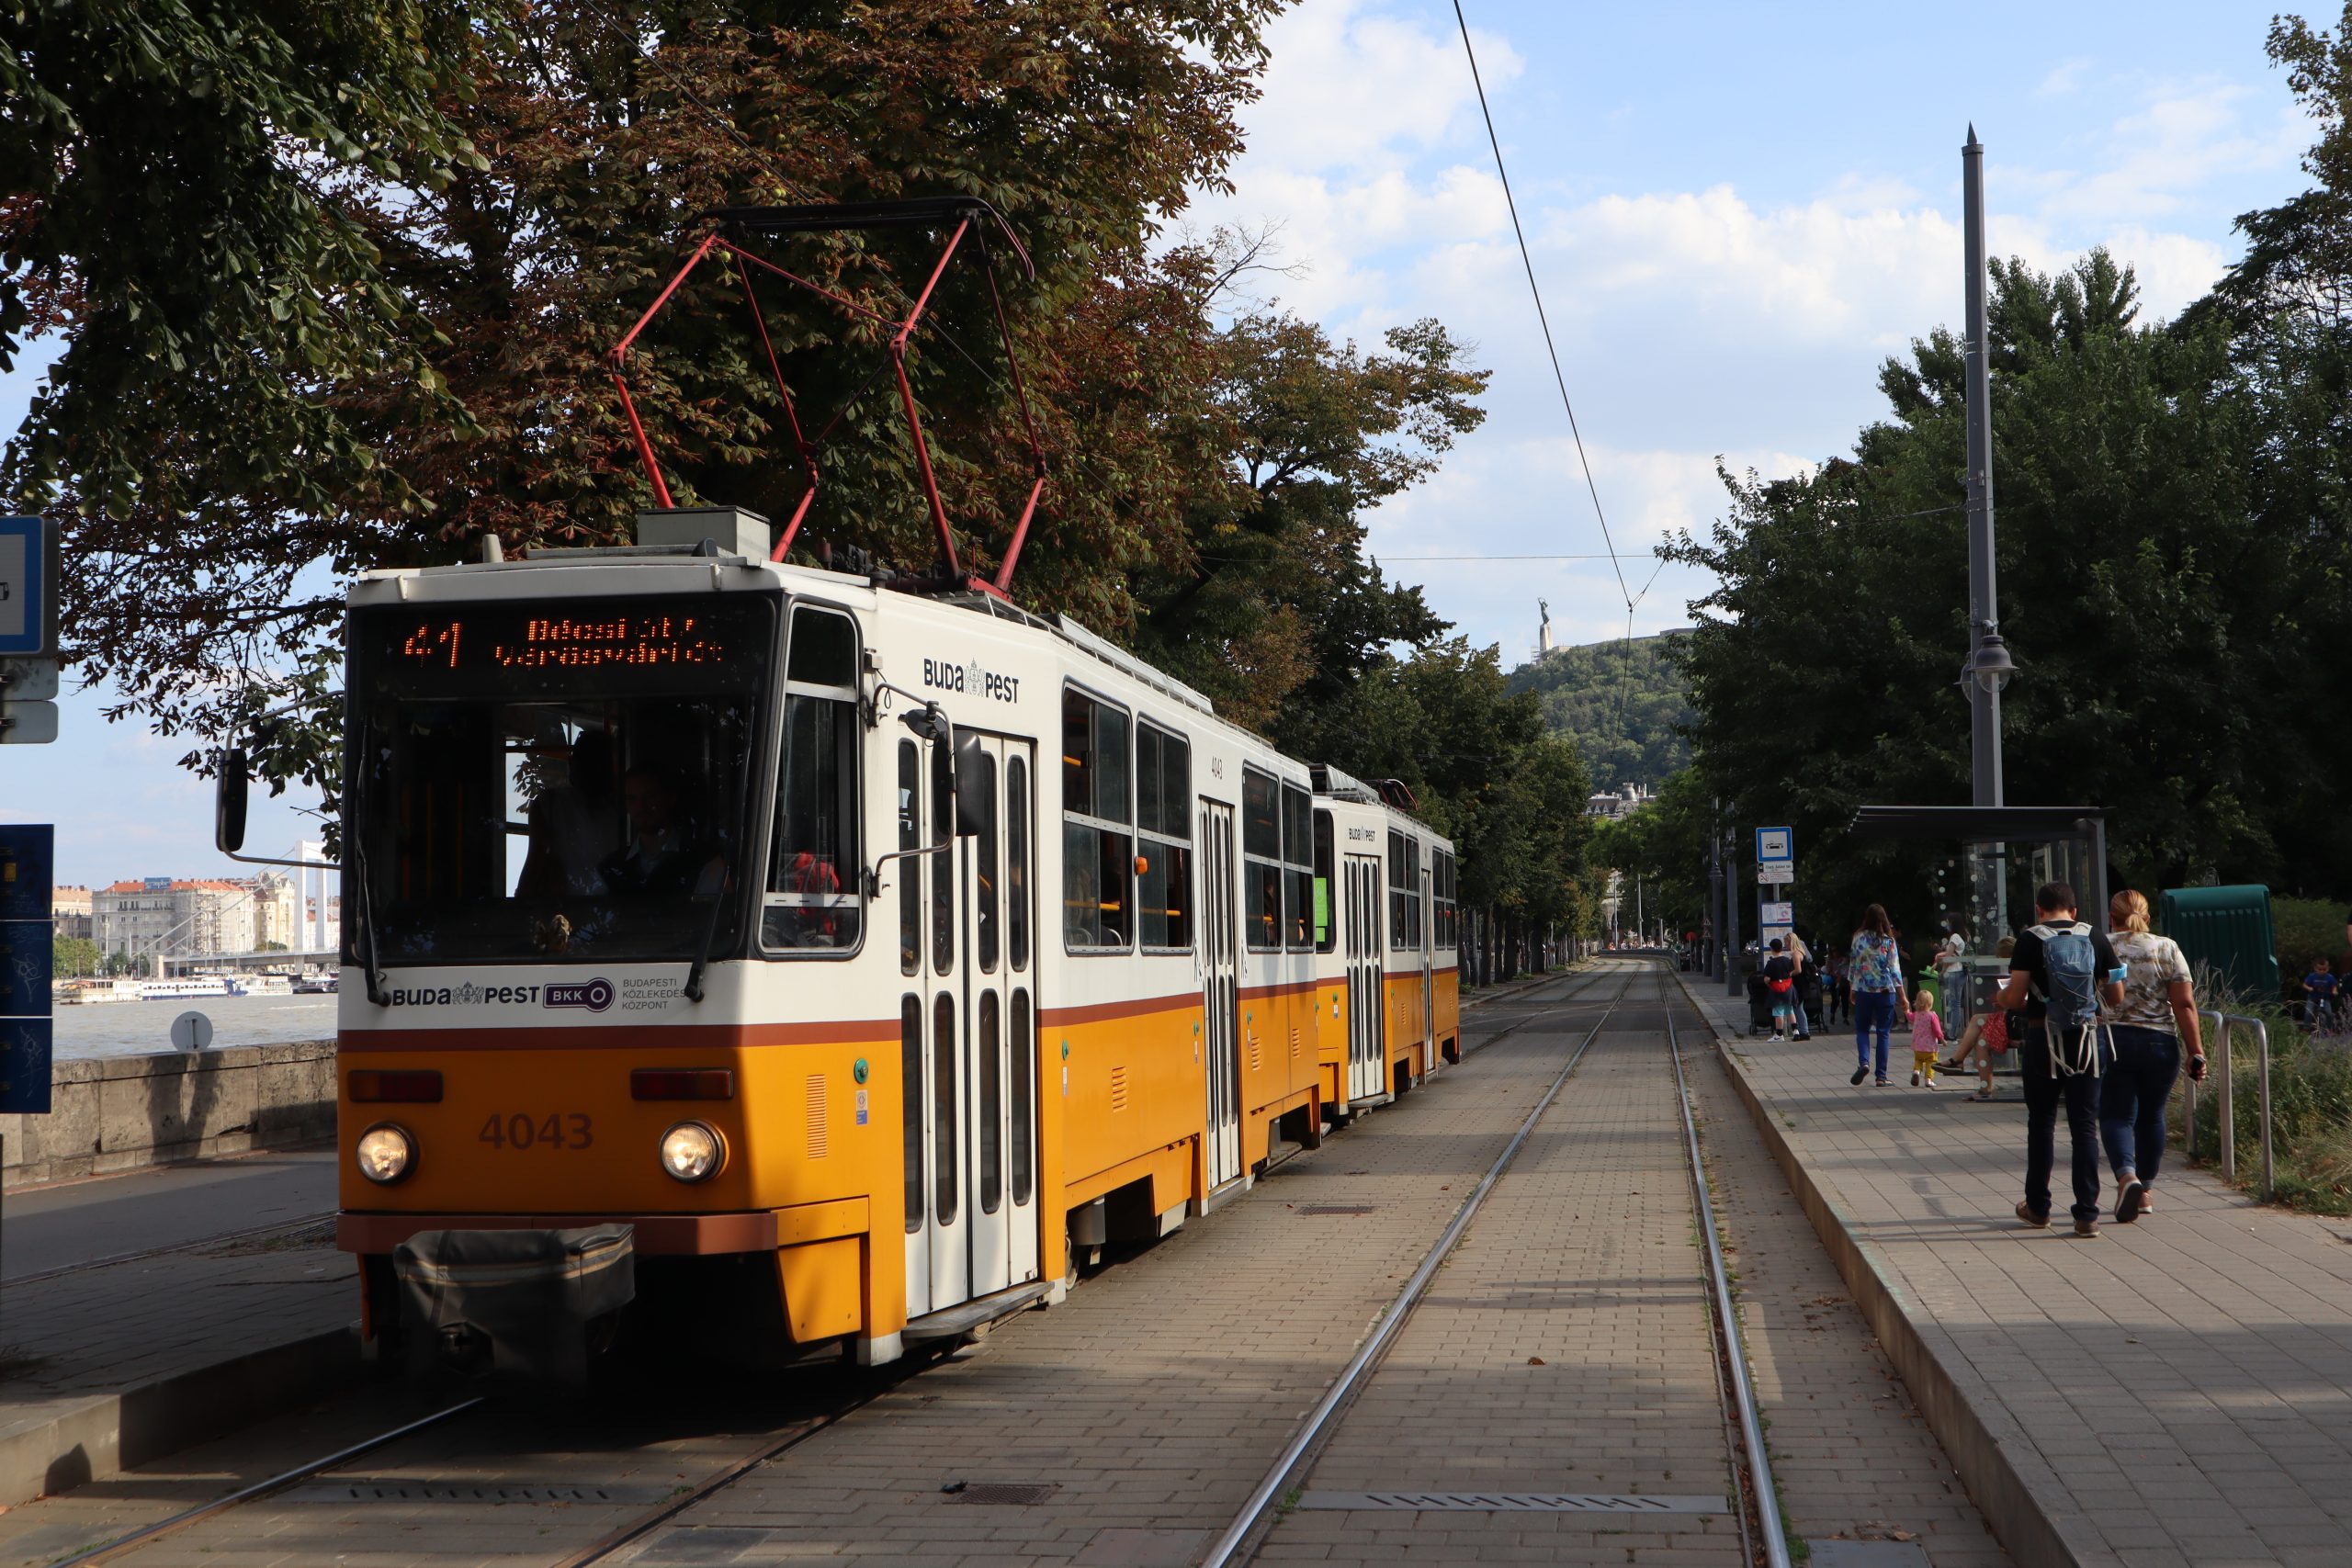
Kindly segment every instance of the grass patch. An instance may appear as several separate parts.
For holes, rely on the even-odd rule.
[[[2290,1208],[2334,1216],[2352,1215],[2352,1055],[2339,1044],[2317,1043],[2276,1003],[2254,1008],[2237,997],[2222,992],[2205,1005],[2263,1019],[2269,1037],[2275,1201]],[[2259,1067],[2252,1031],[2240,1027],[2233,1032],[2233,1117],[2240,1188],[2257,1190],[2260,1177]],[[2197,1134],[2201,1164],[2218,1165],[2221,1097],[2217,1079],[2210,1077],[2198,1090]],[[2218,1043],[2209,1039],[2206,1049],[2218,1060]],[[2200,1000],[2209,994],[2200,983]]]

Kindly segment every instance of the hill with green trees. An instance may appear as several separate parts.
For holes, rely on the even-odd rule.
[[[1677,728],[1689,721],[1690,710],[1679,671],[1667,655],[1682,632],[1671,631],[1646,637],[1553,649],[1510,673],[1509,691],[1537,693],[1548,730],[1571,739],[1585,761],[1595,788],[1614,788],[1630,782],[1654,787],[1690,761],[1689,745]]]

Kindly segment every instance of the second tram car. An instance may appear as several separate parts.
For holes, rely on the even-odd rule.
[[[1458,1052],[1453,847],[1374,787],[1282,755],[1185,687],[1090,634],[977,592],[926,594],[763,558],[764,522],[725,511],[647,514],[635,548],[536,551],[517,560],[368,573],[349,596],[345,966],[340,989],[341,1247],[361,1258],[367,1334],[475,1365],[543,1366],[556,1346],[578,1358],[617,1325],[678,1313],[697,1337],[772,1360],[837,1352],[875,1363],[1058,1294],[1085,1254],[1113,1239],[1159,1235],[1245,1188],[1278,1148],[1404,1092]]]

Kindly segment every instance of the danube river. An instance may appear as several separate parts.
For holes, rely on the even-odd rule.
[[[334,1039],[338,998],[334,994],[267,997],[205,997],[178,999],[59,1006],[54,1009],[53,1057],[62,1060],[173,1051],[171,1025],[184,1011],[201,1011],[214,1025],[213,1047]]]

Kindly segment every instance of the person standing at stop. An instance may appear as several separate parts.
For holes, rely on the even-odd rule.
[[[1902,1008],[1905,987],[1899,946],[1883,906],[1874,903],[1866,908],[1862,923],[1851,939],[1848,964],[1859,1063],[1849,1082],[1859,1087],[1873,1067],[1871,1046],[1874,1036],[1876,1085],[1883,1088],[1888,1083],[1888,1059],[1891,1032],[1897,1011]]]
[[[2078,919],[2074,887],[2056,881],[2044,884],[2034,896],[2038,923],[2018,936],[2011,955],[2009,978],[1995,1004],[2026,1015],[2020,1066],[2028,1109],[2028,1142],[2025,1193],[2015,1213],[2029,1226],[2048,1226],[2052,1204],[2050,1179],[2054,1161],[2054,1123],[2062,1103],[2066,1111],[2070,1142],[2074,1229],[2078,1238],[2096,1238],[2099,1194],[2101,1078],[2114,1066],[2113,1047],[2098,1009],[2120,1007],[2125,996],[2115,953],[2105,932]]]

